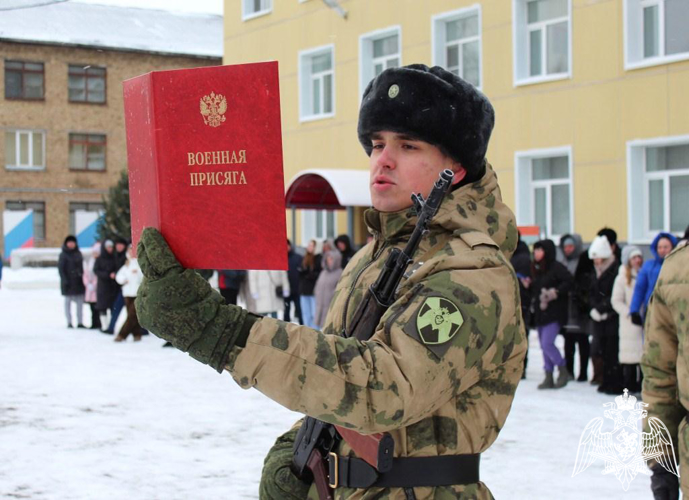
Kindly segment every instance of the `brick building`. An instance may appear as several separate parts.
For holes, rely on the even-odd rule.
[[[156,10],[73,3],[59,3],[4,11],[0,20],[0,58],[3,64],[4,77],[0,81],[0,129],[4,137],[0,141],[0,204],[5,212],[32,208],[34,247],[59,247],[66,235],[75,233],[75,213],[101,210],[103,196],[126,168],[126,145],[121,81],[150,71],[222,64],[222,16],[167,12]],[[7,258],[4,241],[0,241],[0,253]]]

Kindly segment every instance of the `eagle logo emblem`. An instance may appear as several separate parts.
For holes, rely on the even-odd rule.
[[[217,127],[227,120],[224,115],[227,110],[227,102],[225,97],[221,94],[216,94],[212,91],[209,95],[203,96],[200,100],[200,112],[206,125],[213,127]]]
[[[445,298],[439,297],[428,297],[420,309],[417,315],[416,324],[418,333],[421,339],[424,343],[433,345],[442,344],[452,339],[464,322],[463,316],[455,304]]]
[[[669,472],[679,476],[672,440],[668,429],[660,419],[653,417],[648,419],[650,432],[641,432],[638,421],[647,417],[646,403],[636,401],[636,397],[628,395],[628,390],[624,388],[624,394],[615,398],[615,403],[606,403],[604,416],[613,421],[614,429],[610,432],[601,432],[604,421],[601,417],[592,419],[582,433],[577,452],[577,456],[572,477],[582,472],[599,458],[606,464],[602,474],[614,474],[623,485],[623,489],[627,491],[631,482],[639,472],[650,476],[651,472],[646,461],[654,459]]]

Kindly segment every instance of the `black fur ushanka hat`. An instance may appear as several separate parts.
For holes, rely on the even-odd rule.
[[[385,130],[409,134],[439,147],[452,158],[462,164],[470,178],[482,169],[489,140],[494,124],[494,111],[492,105],[484,95],[469,83],[440,67],[427,67],[421,63],[403,67],[387,69],[369,83],[364,93],[360,110],[358,126],[358,137],[368,156],[372,152],[371,133]]]

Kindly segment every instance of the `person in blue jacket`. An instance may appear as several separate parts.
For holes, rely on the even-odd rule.
[[[654,239],[650,248],[654,258],[645,262],[639,272],[630,308],[630,316],[633,323],[643,327],[642,311],[645,315],[645,311],[653,291],[665,257],[670,253],[677,244],[677,240],[675,236],[669,233],[661,232]]]

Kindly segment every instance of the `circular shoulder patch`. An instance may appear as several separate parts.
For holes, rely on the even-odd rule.
[[[389,89],[388,94],[390,98],[396,98],[399,93],[399,86],[396,84],[394,84],[389,87]]]
[[[442,344],[452,339],[464,322],[463,316],[455,304],[449,300],[441,297],[428,297],[420,308],[417,314],[416,323],[418,333],[422,341],[426,344]]]

